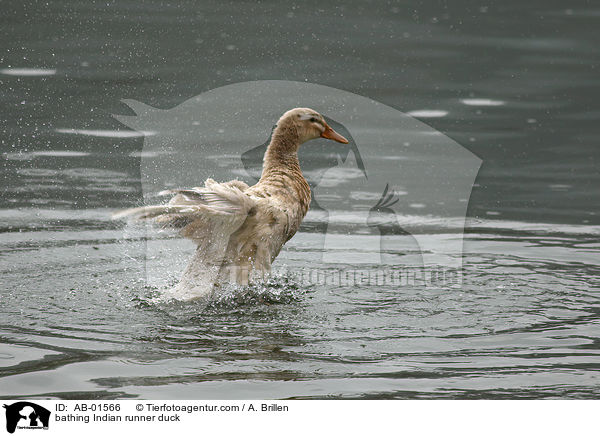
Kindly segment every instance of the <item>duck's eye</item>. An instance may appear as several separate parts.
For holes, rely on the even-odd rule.
[[[313,117],[311,118],[310,119],[311,122],[315,122],[318,120],[314,117]]]

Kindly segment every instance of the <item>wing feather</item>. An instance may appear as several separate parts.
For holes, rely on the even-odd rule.
[[[158,195],[174,195],[168,204],[145,206],[122,211],[113,215],[114,219],[128,218],[136,220],[151,220],[165,227],[180,229],[182,236],[195,240],[217,233],[230,235],[244,222],[248,214],[256,205],[256,200],[243,192],[244,184],[240,182],[217,183],[208,178],[204,187],[197,187],[185,189],[174,189],[162,191]]]

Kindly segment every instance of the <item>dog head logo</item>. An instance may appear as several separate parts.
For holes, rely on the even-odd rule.
[[[17,402],[10,405],[4,405],[6,417],[6,428],[9,433],[14,433],[17,428],[30,429],[48,429],[51,412],[43,407],[31,402],[21,401],[23,402]]]

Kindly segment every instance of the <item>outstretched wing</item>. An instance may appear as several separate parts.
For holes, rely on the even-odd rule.
[[[192,240],[198,246],[194,255],[185,270],[178,285],[170,292],[177,299],[189,299],[208,295],[219,277],[231,235],[243,225],[249,215],[253,215],[257,208],[256,200],[243,192],[249,187],[245,183],[237,181],[217,183],[211,179],[207,179],[204,187],[163,191],[163,195],[174,195],[168,204],[149,206],[126,210],[115,214],[114,218],[131,218],[141,220],[151,220],[163,226],[178,229],[181,236]]]
[[[197,187],[189,189],[178,189],[163,191],[158,195],[174,195],[168,204],[145,206],[122,211],[113,215],[114,219],[128,218],[138,220],[152,220],[164,227],[174,228],[179,230],[182,236],[193,240],[199,244],[208,240],[214,241],[217,235],[222,238],[227,238],[242,225],[249,213],[256,205],[255,200],[243,192],[247,186],[242,182],[237,181],[225,183],[217,183],[208,178],[204,187]]]

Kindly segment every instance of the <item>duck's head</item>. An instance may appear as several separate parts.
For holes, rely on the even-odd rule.
[[[344,137],[335,131],[328,125],[323,116],[314,110],[309,108],[296,108],[286,112],[278,122],[278,126],[294,126],[298,135],[299,141],[301,143],[321,137],[342,143],[347,144],[348,140]]]

